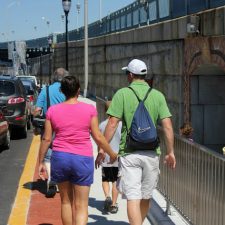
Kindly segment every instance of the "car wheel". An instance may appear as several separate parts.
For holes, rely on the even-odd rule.
[[[31,128],[31,119],[30,116],[27,122],[27,129],[30,130]]]
[[[5,149],[9,149],[10,147],[10,132],[8,129],[7,134],[5,138],[5,140],[3,146]]]
[[[22,129],[22,130],[21,134],[22,138],[27,138],[27,123]]]

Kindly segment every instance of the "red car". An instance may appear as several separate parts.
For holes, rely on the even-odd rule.
[[[10,135],[9,126],[8,122],[4,116],[4,111],[5,109],[0,108],[0,147],[4,149],[9,149],[10,145]]]

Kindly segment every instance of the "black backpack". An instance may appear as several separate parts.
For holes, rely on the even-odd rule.
[[[43,133],[44,126],[45,122],[45,115],[41,114],[43,115],[35,116],[33,119],[32,123],[33,127],[38,129],[39,130],[38,133]],[[46,89],[46,94],[47,106],[47,110],[50,106],[50,101],[49,90],[49,86],[47,86]]]
[[[159,139],[158,137],[156,128],[152,120],[150,115],[145,106],[144,103],[152,89],[153,88],[149,88],[143,100],[140,99],[135,92],[130,86],[129,89],[133,91],[139,102],[138,106],[134,114],[131,125],[130,129],[128,129],[126,122],[125,122],[127,130],[127,134],[126,145],[127,148],[133,150],[155,150],[159,145]]]

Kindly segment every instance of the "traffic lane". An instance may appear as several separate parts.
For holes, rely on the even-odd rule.
[[[12,208],[17,191],[18,185],[23,169],[29,149],[33,138],[33,133],[30,129],[27,134],[27,138],[23,139],[11,140],[10,145],[10,149],[0,152],[0,225],[6,225]]]

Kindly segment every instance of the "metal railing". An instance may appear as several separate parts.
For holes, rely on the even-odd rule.
[[[225,0],[147,0],[145,4],[140,3],[138,0],[115,12],[109,14],[100,20],[94,22],[89,24],[88,28],[89,38],[96,37],[112,33],[131,29],[142,26],[156,23],[164,21],[199,12],[205,10],[214,8],[225,5]],[[41,38],[29,40],[26,41],[27,46],[31,48],[48,46],[48,37],[41,37]],[[84,39],[84,27],[80,27],[80,28],[69,31],[69,41],[72,41]],[[58,34],[51,34],[50,37],[58,43],[65,41],[65,33]],[[0,43],[0,48],[7,48],[7,42],[3,43]]]
[[[160,176],[157,188],[164,196],[167,203],[167,213],[170,213],[170,203],[192,224],[197,225],[225,225],[225,157],[196,143],[194,143],[175,134],[175,141],[174,146],[177,164],[175,171],[168,168],[163,162],[166,152],[166,148],[162,130],[158,127],[158,133],[160,137],[160,143],[162,154],[160,158]],[[105,100],[97,97],[96,100],[99,118],[100,122],[105,119],[105,113],[104,108]]]
[[[175,152],[177,163],[176,169],[173,171],[169,170],[163,163],[166,150],[164,140],[162,136],[162,131],[159,131],[160,135],[162,153],[160,166],[161,173],[158,185],[158,188],[165,197],[168,203],[170,203],[176,207],[184,217],[186,217],[192,224],[199,225],[225,225],[225,157],[200,145],[191,142],[176,135],[175,138]]]

